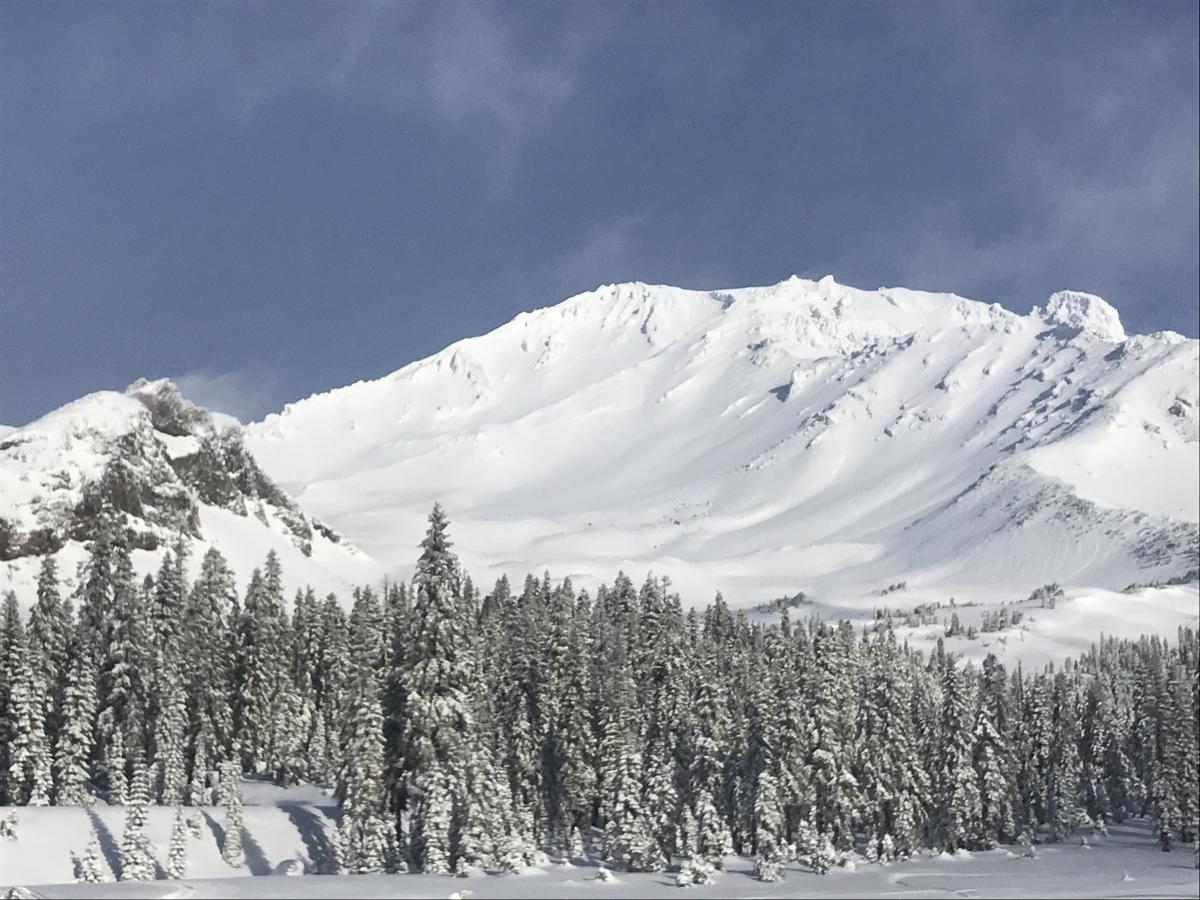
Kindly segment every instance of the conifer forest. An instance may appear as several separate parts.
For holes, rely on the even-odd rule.
[[[886,613],[867,626],[789,618],[787,607],[766,617],[732,611],[719,595],[705,608],[687,608],[667,580],[650,576],[639,586],[623,573],[591,594],[547,574],[478,587],[456,560],[446,514],[434,506],[411,582],[361,587],[348,601],[307,591],[285,598],[280,564],[274,554],[241,586],[218,551],[208,550],[190,584],[181,543],[153,577],[136,580],[121,523],[110,520],[91,542],[72,593],[63,591],[53,557],[45,557],[28,616],[9,592],[0,623],[0,806],[113,804],[127,808],[119,851],[123,879],[155,878],[143,828],[148,806],[176,807],[166,875],[181,877],[193,809],[211,807],[224,823],[223,857],[234,866],[242,861],[242,773],[284,784],[308,782],[330,786],[341,810],[329,873],[515,871],[548,855],[587,858],[627,872],[674,872],[680,883],[706,883],[733,853],[752,859],[756,878],[777,881],[791,860],[824,874],[854,853],[873,861],[899,860],[926,850],[972,850],[1079,840],[1132,817],[1149,817],[1158,848],[1192,854],[1197,841],[1200,639],[1185,627],[1175,639],[1101,640],[1077,658],[1036,671],[1006,667],[992,655],[976,666],[938,647],[926,654],[899,640]],[[79,862],[80,880],[99,880],[95,841]]]

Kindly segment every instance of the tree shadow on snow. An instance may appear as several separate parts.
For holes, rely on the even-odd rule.
[[[313,872],[317,874],[326,874],[333,871],[334,849],[325,828],[325,820],[321,818],[313,808],[299,804],[281,804],[280,808],[285,810],[289,819],[297,830],[304,844]]]
[[[209,828],[213,834],[219,851],[223,851],[224,847],[225,834],[223,826],[216,821],[206,810],[202,809],[200,811]]]
[[[86,811],[90,819],[95,832],[100,850],[114,877],[119,877],[121,872],[120,857],[120,849],[111,831],[108,827],[92,808],[88,807]]]
[[[255,839],[248,829],[243,826],[242,833],[244,855],[246,863],[253,876],[262,876],[272,874],[273,868],[267,859],[259,843]]]
[[[268,875],[272,873],[272,869],[263,852],[261,847],[243,824],[242,833],[243,856],[247,867],[254,876]],[[219,849],[224,851],[225,835],[224,827],[220,824],[206,811],[202,811],[203,816],[215,838]]]

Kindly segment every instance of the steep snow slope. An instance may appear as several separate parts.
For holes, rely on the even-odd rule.
[[[163,381],[135,383],[126,393],[99,392],[77,400],[24,427],[0,436],[0,589],[14,588],[27,604],[42,554],[56,552],[68,588],[102,517],[121,514],[138,572],[154,571],[165,548],[182,536],[191,548],[190,564],[195,569],[207,547],[218,546],[243,580],[271,549],[279,553],[288,583],[340,590],[379,575],[379,567],[329,528],[306,514],[263,473],[243,444],[241,427],[234,419],[197,408],[180,396],[173,384]]]
[[[1115,310],[1097,296],[1063,291],[1025,317],[961,297],[896,289],[861,291],[826,278],[816,282],[793,278],[771,287],[705,292],[639,284],[607,286],[517,318],[485,336],[464,340],[381,379],[309,397],[246,429],[247,447],[285,488],[381,562],[404,571],[434,499],[448,507],[459,551],[473,574],[518,576],[545,568],[586,583],[624,569],[638,577],[648,569],[671,576],[690,601],[705,602],[716,589],[743,605],[802,590],[837,609],[870,608],[883,585],[905,579],[915,591],[1009,601],[1048,581],[1109,589],[1174,575],[1197,565],[1199,342],[1168,333],[1127,338]]]

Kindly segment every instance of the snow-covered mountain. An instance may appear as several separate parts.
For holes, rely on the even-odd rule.
[[[142,381],[122,393],[107,391],[91,394],[56,410],[26,426],[0,434],[0,588],[15,588],[27,603],[41,555],[52,551],[60,556],[60,571],[69,585],[102,516],[121,513],[138,571],[153,571],[165,549],[182,536],[191,548],[191,565],[195,567],[207,546],[217,546],[243,576],[275,549],[291,583],[339,591],[380,574],[379,566],[344,540],[337,532],[307,514],[262,471],[244,445],[242,427],[232,418],[200,409],[182,397],[171,381]]]
[[[816,282],[794,278],[770,287],[704,292],[635,283],[607,286],[517,318],[487,335],[464,340],[382,378],[309,397],[245,429],[246,446],[283,488],[391,570],[405,571],[434,499],[447,506],[460,555],[477,578],[545,569],[586,582],[625,570],[638,579],[648,570],[669,575],[691,601],[704,602],[718,589],[741,605],[803,591],[835,609],[868,608],[885,585],[906,581],[913,596],[1013,600],[1048,582],[1112,589],[1179,575],[1198,565],[1200,343],[1170,332],[1127,337],[1115,309],[1097,296],[1063,291],[1026,316],[956,296],[898,289],[858,290],[826,278]]]

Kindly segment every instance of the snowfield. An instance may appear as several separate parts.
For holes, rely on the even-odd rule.
[[[1026,316],[956,296],[895,289],[870,291],[794,278],[770,287],[704,292],[640,284],[610,285],[534,312],[383,377],[311,397],[248,427],[247,444],[273,478],[393,572],[409,572],[424,514],[439,499],[451,514],[463,563],[479,583],[546,570],[586,587],[623,569],[639,580],[647,570],[670,576],[689,602],[706,603],[717,590],[741,607],[802,590],[828,609],[852,606],[897,580],[946,600],[1019,601],[1044,582],[1108,591],[1178,575],[1196,566],[1200,494],[1200,343],[1171,333],[1128,337],[1114,308],[1094,295],[1063,291]]]
[[[1163,853],[1156,848],[1142,820],[1112,827],[1108,837],[1087,837],[1090,847],[1077,843],[1036,845],[1034,858],[1023,857],[1021,848],[939,855],[923,854],[911,860],[881,865],[860,860],[854,869],[835,869],[822,877],[792,862],[781,882],[763,883],[753,877],[753,860],[731,856],[710,886],[676,887],[673,873],[633,874],[613,870],[606,881],[597,878],[598,865],[593,860],[555,861],[511,875],[476,873],[465,879],[437,875],[347,876],[271,874],[288,869],[312,868],[329,848],[336,808],[312,802],[311,789],[307,799],[278,799],[273,806],[245,806],[247,865],[232,871],[219,854],[221,810],[208,808],[202,836],[188,840],[191,878],[186,880],[99,884],[72,884],[71,853],[82,853],[93,823],[98,821],[105,855],[116,862],[124,809],[99,805],[91,812],[71,807],[19,808],[19,839],[0,842],[0,885],[26,885],[37,897],[192,898],[394,898],[679,897],[1063,897],[1196,897],[1200,889],[1189,849]],[[151,806],[148,832],[163,863],[174,810]]]

